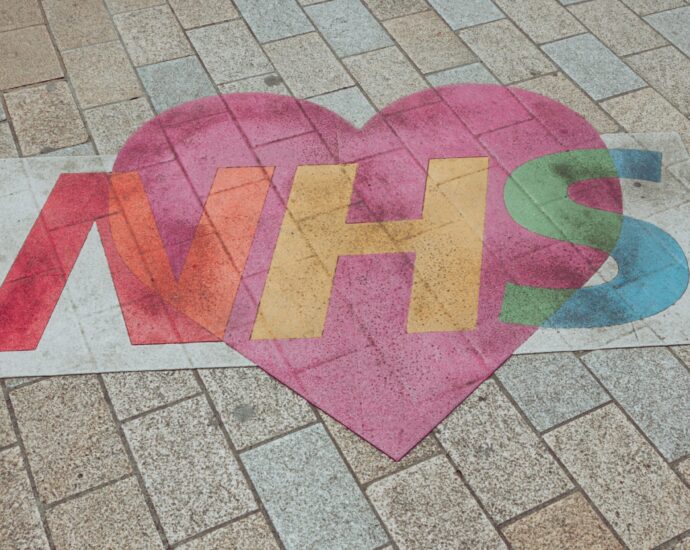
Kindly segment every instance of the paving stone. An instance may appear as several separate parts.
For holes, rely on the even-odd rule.
[[[599,517],[581,493],[574,493],[505,527],[503,533],[515,550],[549,550],[557,548],[567,548],[571,550],[612,550],[623,549],[623,547]]]
[[[3,397],[0,393],[0,448],[11,445],[15,440],[14,432],[8,409]]]
[[[680,49],[686,55],[690,56],[690,33],[686,32],[690,25],[690,6],[686,6],[671,10],[658,13],[645,17],[646,21],[667,39]]]
[[[571,488],[568,478],[549,454],[544,445],[493,381],[487,381],[481,386],[437,428],[439,440],[495,521],[500,523],[561,494]],[[533,472],[540,472],[538,477]]]
[[[0,89],[4,90],[57,78],[63,75],[57,55],[45,26],[37,26],[0,33],[0,57],[3,61],[3,69],[0,73]]]
[[[613,133],[619,130],[618,124],[610,117],[593,101],[567,78],[563,74],[559,73],[555,75],[547,75],[521,83],[517,86],[557,100],[580,114],[600,133]]]
[[[259,495],[284,545],[287,550],[309,548],[375,548],[387,542],[387,537],[370,506],[346,467],[323,426],[319,424],[298,431],[243,453],[241,457]]]
[[[124,424],[124,429],[148,491],[169,541],[174,543],[246,513],[256,508],[252,494],[240,470],[204,397],[197,397],[149,414]]]
[[[524,32],[533,40],[539,44],[571,36],[585,31],[581,24],[564,8],[555,0],[494,0],[498,7],[510,17],[518,26]]]
[[[6,123],[0,123],[0,158],[12,158],[18,156],[18,152],[11,131],[9,124],[5,122]]]
[[[664,45],[666,41],[648,25],[618,0],[594,0],[581,4],[577,4],[568,9],[589,28],[591,32],[595,35],[615,53],[622,56]]]
[[[463,548],[507,548],[446,457],[438,456],[416,465],[373,484],[367,489],[367,493],[398,546],[407,549],[446,548],[458,548],[461,540]]]
[[[452,29],[457,30],[501,19],[505,16],[491,0],[429,0],[430,4],[449,25]]]
[[[332,47],[339,57],[349,56],[391,45],[393,41],[360,0],[332,0],[306,8],[308,14],[318,29]]]
[[[690,373],[666,348],[654,348],[606,350],[594,351],[583,356],[583,360],[665,457],[669,462],[690,453]]]
[[[460,36],[474,51],[499,80],[504,83],[510,83],[534,77],[554,71],[555,67],[551,63],[522,33],[514,24],[507,20],[501,20],[465,30],[460,32]]]
[[[625,4],[639,15],[648,15],[652,13],[669,10],[673,8],[680,7],[685,5],[684,0],[622,0]]]
[[[115,424],[110,414],[96,376],[53,377],[15,390],[10,393],[20,432],[42,502],[50,503],[97,485],[131,473],[131,468]]]
[[[126,48],[136,66],[148,65],[189,55],[193,53],[182,29],[170,8],[166,5],[115,15],[113,19],[121,35]]]
[[[436,87],[453,84],[464,83],[474,83],[497,84],[499,83],[483,64],[479,63],[473,63],[471,64],[462,66],[426,75],[426,77],[430,84]]]
[[[544,45],[543,50],[579,85],[592,97],[596,100],[602,99],[636,89],[645,86],[644,81],[638,76],[603,44],[593,36],[589,34],[585,34]]]
[[[676,49],[670,46],[634,55],[626,58],[626,62],[655,89],[676,105],[683,114],[690,114],[690,60]]]
[[[159,113],[175,106],[198,98],[212,95],[216,93],[211,81],[196,57],[192,56],[160,63],[140,68],[138,72],[155,110]]]
[[[169,3],[173,9],[181,24],[185,29],[189,29],[237,18],[239,14],[230,0],[169,0]]]
[[[140,414],[149,410],[192,395],[201,391],[191,370],[180,370],[178,371],[159,371],[108,373],[103,375],[106,386],[116,413],[119,419],[123,419]]]
[[[606,402],[610,399],[604,390],[572,353],[552,353],[546,354],[513,356],[496,372],[497,376],[536,428],[542,431]]]
[[[259,512],[251,515],[180,546],[179,550],[278,550],[279,547],[267,523]]]
[[[89,129],[100,154],[114,154],[118,152],[130,136],[154,115],[145,97],[132,100],[94,108],[83,112]]]
[[[545,435],[545,439],[594,504],[626,544],[633,548],[651,548],[685,531],[690,523],[690,491],[613,403],[570,422]]]
[[[137,76],[122,45],[119,41],[89,46],[64,52],[62,56],[71,83],[80,106],[86,108],[138,97],[143,94]]]
[[[686,146],[690,148],[690,121],[677,110],[656,91],[650,88],[637,91],[604,101],[600,105],[618,122],[629,132],[664,132],[675,131],[680,135]]]
[[[286,95],[291,95],[280,76],[276,73],[272,73],[219,85],[219,91],[224,94],[231,93],[264,92]]]
[[[295,0],[236,0],[235,4],[258,39],[262,43],[277,40],[309,32],[314,30],[311,23]]]
[[[221,83],[271,72],[273,68],[244,22],[238,20],[204,27],[189,31],[188,35],[213,80],[217,83]]]
[[[57,45],[60,50],[66,50],[119,39],[109,14],[102,0],[43,0],[42,4],[52,33]]]
[[[43,23],[43,19],[38,0],[4,0],[0,7],[0,31],[16,29],[35,25],[39,25]]]
[[[351,87],[310,98],[311,102],[318,104],[336,113],[347,120],[356,127],[361,128],[375,115],[376,111],[362,93],[357,87]]]
[[[377,107],[381,109],[398,99],[427,88],[425,82],[397,47],[390,47],[352,57],[344,60],[345,64]]]
[[[49,510],[46,515],[52,538],[57,550],[76,548],[98,550],[115,546],[122,550],[143,550],[164,548],[135,476],[120,481],[61,504]]]
[[[234,444],[239,450],[315,421],[316,417],[306,401],[259,369],[252,367],[247,368],[211,369],[202,371],[202,377],[227,429]]]
[[[19,89],[5,94],[6,103],[23,155],[30,155],[42,152],[46,149],[56,149],[81,143],[87,140],[88,136],[68,86],[63,80],[41,85],[36,87]]]
[[[165,4],[165,0],[104,0],[107,7],[111,14],[117,14],[156,6]]]
[[[440,453],[441,449],[432,436],[426,437],[400,461],[394,461],[341,424],[325,414],[321,413],[324,423],[361,484],[366,484],[383,477]]]
[[[40,550],[50,548],[43,528],[38,510],[18,446],[4,451],[0,452],[0,500],[0,544],[8,550]]]
[[[476,56],[460,41],[458,37],[434,11],[427,11],[388,21],[384,24],[386,28],[401,47],[423,73],[433,72],[476,61]]]
[[[337,59],[320,36],[316,33],[310,33],[267,44],[264,49],[277,70],[296,97],[308,97],[321,94],[352,85],[352,81]]]
[[[384,20],[411,14],[428,9],[430,7],[425,0],[363,0],[376,18]]]

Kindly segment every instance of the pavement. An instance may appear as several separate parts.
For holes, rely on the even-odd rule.
[[[0,353],[0,549],[165,548],[197,549],[570,548],[690,549],[690,351],[686,301],[660,315],[618,327],[537,330],[498,371],[397,462],[326,414],[303,398],[305,387],[290,389],[254,366],[252,350],[235,353],[223,343],[129,346],[137,322],[107,315],[89,299],[117,300],[107,270],[96,232],[88,233],[64,294],[72,303],[60,301],[36,351]],[[464,83],[509,85],[548,97],[581,114],[608,147],[663,151],[659,188],[629,178],[623,186],[623,213],[653,222],[673,236],[687,254],[690,247],[687,207],[690,195],[690,4],[685,0],[300,0],[13,0],[0,2],[0,183],[0,273],[4,277],[60,173],[108,172],[116,161],[125,163],[152,142],[149,133],[133,150],[126,140],[159,113],[216,94],[268,92],[304,99],[340,115],[358,127],[403,97],[424,97],[428,88]],[[534,132],[520,135],[518,123],[498,130],[511,148],[522,139],[543,145]],[[469,127],[495,124],[475,106]],[[202,309],[189,317],[214,332]],[[308,334],[311,318],[302,316],[297,335]],[[146,345],[165,337],[158,333],[143,335]],[[75,340],[84,340],[84,354],[75,352]],[[515,112],[499,102],[500,117]],[[103,333],[116,335],[98,347]]]

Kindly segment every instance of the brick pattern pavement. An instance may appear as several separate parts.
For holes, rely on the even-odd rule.
[[[92,375],[46,379],[8,379],[0,383],[0,549],[123,548],[301,548],[690,548],[690,347],[679,347],[515,356],[401,462],[393,462],[255,368]],[[0,156],[115,154],[132,131],[154,114],[188,100],[221,92],[268,91],[308,98],[360,124],[393,100],[430,86],[463,82],[496,82],[521,86],[555,98],[582,113],[601,132],[675,132],[690,147],[690,2],[684,0],[284,0],[4,0],[0,2]],[[690,174],[689,160],[675,171]]]

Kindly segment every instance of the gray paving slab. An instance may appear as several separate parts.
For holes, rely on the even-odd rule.
[[[315,30],[307,17],[295,0],[236,0],[235,3],[241,14],[249,25],[259,41],[263,43],[293,36]]]
[[[599,100],[644,87],[646,83],[609,49],[596,38],[590,34],[583,34],[547,44],[542,47],[547,54],[558,65],[594,99]]]
[[[503,18],[505,16],[491,0],[428,0],[434,9],[439,13],[452,29],[456,30],[492,21]]]
[[[387,542],[386,534],[322,425],[318,424],[293,433],[243,453],[241,458],[287,550],[310,548],[351,549],[356,550],[377,548]]]
[[[360,0],[332,0],[305,8],[307,13],[321,33],[332,47],[337,55],[343,57],[357,54],[391,45],[393,41],[381,25],[371,14]]]
[[[690,373],[666,348],[644,348],[640,349],[597,350],[586,354],[582,359],[656,446],[666,459],[670,461],[690,454]]]
[[[553,354],[519,355],[511,357],[496,373],[500,380],[538,430],[543,431],[610,400],[605,391],[586,369],[573,353],[554,353]]]
[[[687,6],[650,15],[643,18],[650,24],[660,33],[682,51],[690,57],[690,6]]]

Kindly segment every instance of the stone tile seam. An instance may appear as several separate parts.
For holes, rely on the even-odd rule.
[[[245,519],[254,515],[262,515],[260,509],[254,509],[217,525],[205,529],[186,538],[179,540],[169,547],[173,549],[178,548],[192,541],[200,539],[207,535],[220,530],[231,525],[238,523]]]
[[[179,398],[173,400],[152,408],[118,420],[122,425],[142,418],[154,413],[159,412],[167,408],[169,408],[184,402],[198,397],[202,395],[202,391],[200,389],[192,394]],[[179,372],[184,372],[188,370],[185,369]]]

